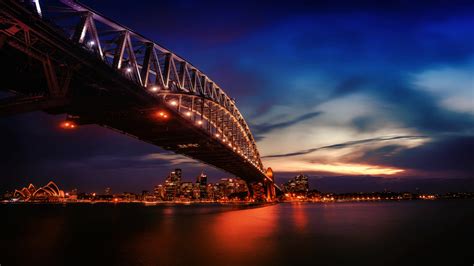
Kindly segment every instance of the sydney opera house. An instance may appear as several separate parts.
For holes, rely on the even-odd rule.
[[[14,198],[16,198],[22,201],[60,201],[64,199],[64,191],[60,190],[54,182],[51,181],[46,185],[37,189],[33,184],[29,184],[28,187],[24,187],[20,190],[15,190],[14,194]]]

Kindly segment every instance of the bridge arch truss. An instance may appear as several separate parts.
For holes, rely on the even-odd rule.
[[[51,18],[56,25],[68,35],[70,39],[102,61],[117,72],[133,82],[159,101],[165,103],[174,114],[179,115],[187,119],[197,127],[206,132],[210,137],[218,139],[229,148],[249,162],[261,172],[265,173],[255,141],[248,125],[235,104],[235,100],[228,96],[225,91],[205,74],[187,61],[164,47],[129,29],[105,17],[93,10],[75,1],[69,0],[61,0],[64,6],[50,9]]]

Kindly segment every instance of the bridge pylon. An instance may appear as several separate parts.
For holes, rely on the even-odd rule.
[[[275,200],[276,198],[276,190],[274,180],[273,170],[269,167],[268,169],[267,167],[266,173],[267,179],[265,179],[264,186],[265,186],[266,198],[267,202],[271,202]]]

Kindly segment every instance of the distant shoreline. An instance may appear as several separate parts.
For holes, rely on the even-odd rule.
[[[46,202],[37,201],[25,202],[21,202],[1,201],[0,204],[5,205],[132,205],[155,206],[192,206],[205,205],[209,206],[213,205],[218,206],[224,206],[231,207],[229,206],[242,207],[246,209],[263,207],[278,204],[307,204],[348,203],[375,203],[398,202],[411,202],[415,201],[422,202],[456,200],[474,200],[474,198],[440,198],[436,199],[393,199],[371,200],[341,200],[319,201],[304,200],[265,202],[187,202],[152,202],[130,201],[117,202],[109,201],[68,201],[60,202],[56,201]]]

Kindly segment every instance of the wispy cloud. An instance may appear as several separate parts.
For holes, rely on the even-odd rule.
[[[321,150],[336,149],[340,149],[352,146],[372,143],[389,141],[407,139],[422,139],[429,138],[426,136],[394,136],[390,137],[381,137],[365,139],[335,144],[314,148],[309,149],[300,151],[282,154],[276,154],[264,156],[261,158],[274,158],[289,157],[308,154]]]
[[[311,112],[297,117],[291,120],[290,120],[283,122],[271,124],[272,123],[265,123],[253,126],[253,129],[256,135],[260,135],[271,132],[271,131],[285,128],[290,127],[296,124],[313,118],[318,116],[322,114],[322,112],[318,111],[314,112]]]
[[[156,153],[152,153],[143,156],[139,159],[147,161],[154,160],[161,160],[169,162],[170,165],[191,164],[200,164],[199,162],[190,158],[177,154]]]

